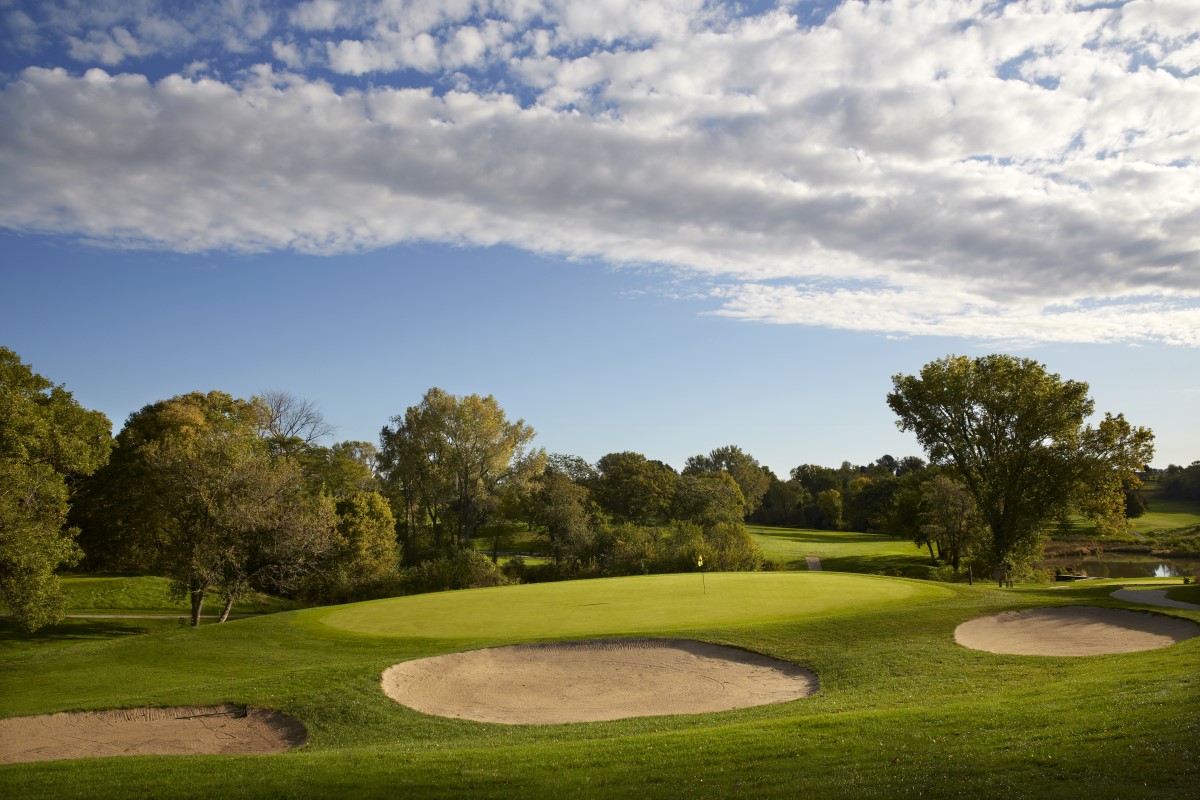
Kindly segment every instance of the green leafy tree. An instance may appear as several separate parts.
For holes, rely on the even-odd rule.
[[[758,569],[762,564],[763,558],[760,550],[751,537],[743,524],[739,522],[721,522],[705,530],[704,539],[709,548],[710,558],[706,558],[705,565],[719,571],[750,571]]]
[[[316,492],[324,491],[336,498],[347,497],[360,492],[372,492],[378,488],[378,482],[373,471],[378,457],[378,451],[371,443],[359,441],[337,442],[330,447],[308,446],[297,456],[307,476],[310,487]]]
[[[1039,554],[1044,530],[1055,520],[1074,510],[1106,515],[1122,499],[1121,484],[1153,457],[1152,432],[1129,425],[1122,416],[1107,415],[1095,428],[1084,424],[1094,411],[1087,384],[1063,379],[1035,361],[1004,355],[992,355],[974,359],[954,355],[926,364],[918,376],[896,375],[888,399],[901,430],[914,432],[934,464],[947,466],[962,479],[975,501],[990,533],[984,559],[989,567],[1007,562],[1017,565],[1027,564]]]
[[[358,491],[344,496],[336,502],[336,531],[330,551],[321,566],[320,593],[326,596],[352,596],[355,590],[383,579],[398,567],[399,555],[395,535],[395,521],[387,501],[377,492]]]
[[[455,520],[458,544],[468,546],[475,533],[500,507],[504,495],[524,491],[545,466],[545,451],[527,449],[536,432],[522,420],[509,421],[494,397],[474,394],[459,397],[435,387],[428,391],[418,406],[410,407],[403,416],[392,417],[395,427],[384,427],[381,436],[380,466],[391,495],[400,501],[406,525],[414,527],[429,522],[440,545],[443,524],[450,516]]]
[[[724,472],[729,474],[737,484],[743,496],[746,516],[752,515],[759,507],[766,492],[770,485],[770,474],[751,456],[736,446],[730,445],[712,450],[708,455],[693,456],[688,459],[682,474],[686,475]]]
[[[192,624],[197,626],[207,594],[214,591],[224,601],[223,620],[237,597],[254,587],[280,592],[293,591],[320,566],[331,545],[334,523],[332,501],[308,490],[300,459],[281,457],[262,434],[265,409],[260,400],[239,400],[221,392],[193,393],[149,405],[132,415],[118,437],[112,460],[97,475],[88,497],[95,502],[88,519],[101,530],[90,538],[105,547],[113,564],[135,564],[163,571],[190,601]]]
[[[661,462],[649,460],[640,453],[626,451],[608,454],[600,458],[596,465],[600,476],[595,483],[594,496],[601,508],[618,521],[648,524],[669,518],[678,476],[673,469]]]
[[[1187,467],[1172,464],[1168,466],[1165,473],[1159,480],[1163,498],[1171,499],[1181,499],[1200,500],[1200,461],[1195,461]]]
[[[769,485],[759,508],[752,517],[753,521],[763,524],[778,526],[796,525],[800,521],[803,507],[812,502],[811,496],[797,480],[783,481],[768,471]]]
[[[706,529],[722,523],[741,524],[745,516],[745,502],[738,484],[728,472],[718,471],[682,475],[678,478],[673,498],[671,515],[674,519],[695,522]]]
[[[381,445],[378,460],[378,469],[385,496],[389,499],[405,540],[404,555],[414,564],[430,550],[446,550],[447,523],[455,497],[454,486],[446,467],[450,459],[450,445],[442,431],[442,419],[450,411],[439,407],[449,403],[440,389],[437,395],[426,395],[426,402],[408,408],[403,416],[392,417],[393,426],[385,426],[381,432]]]
[[[816,505],[820,512],[825,527],[832,530],[840,530],[843,524],[843,498],[841,492],[836,489],[828,489],[819,493],[816,498]]]
[[[920,532],[932,554],[932,545],[936,544],[939,558],[949,563],[957,573],[963,559],[969,556],[982,539],[985,528],[973,496],[962,482],[945,475],[938,475],[921,485],[922,505]]]
[[[82,408],[64,388],[33,372],[12,350],[0,347],[0,595],[19,624],[29,632],[61,619],[64,603],[55,573],[59,566],[74,563],[79,555],[72,529],[65,528],[73,484],[105,463],[111,447],[110,422],[104,414]]]
[[[525,497],[525,513],[529,522],[542,530],[549,541],[552,557],[556,565],[561,565],[571,543],[585,541],[593,526],[590,495],[587,488],[573,480],[568,474],[557,469],[551,462],[540,477],[534,481],[533,488]]]

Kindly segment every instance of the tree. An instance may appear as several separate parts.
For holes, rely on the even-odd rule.
[[[285,452],[308,445],[313,445],[321,439],[330,435],[335,431],[335,427],[326,422],[318,407],[310,401],[301,399],[285,391],[279,390],[268,390],[259,395],[265,412],[261,421],[264,435],[277,448]]]
[[[969,555],[976,544],[982,537],[983,524],[973,497],[964,484],[945,475],[937,475],[922,485],[921,538],[916,542],[926,544],[933,555],[933,544],[937,545],[939,557],[948,561],[957,574],[962,559]]]
[[[1181,499],[1200,500],[1200,461],[1194,461],[1187,467],[1172,464],[1167,467],[1166,473],[1159,481],[1163,497],[1169,499]]]
[[[62,385],[56,386],[24,364],[14,352],[0,346],[0,594],[18,623],[29,632],[62,619],[64,602],[54,571],[61,565],[74,563],[79,552],[74,540],[75,531],[65,528],[73,483],[96,470],[108,457],[111,446],[110,422],[103,413],[82,408]]]
[[[336,533],[330,551],[322,565],[321,593],[339,596],[350,595],[357,588],[382,579],[397,567],[398,557],[395,535],[395,521],[387,502],[378,492],[358,491],[341,497],[336,504]]]
[[[756,460],[736,446],[731,445],[712,450],[707,456],[703,455],[692,456],[686,461],[683,475],[726,472],[735,480],[744,498],[746,516],[752,515],[759,507],[764,496],[770,485],[770,476]]]
[[[568,544],[586,538],[592,526],[592,516],[589,510],[590,498],[587,488],[577,483],[566,473],[556,468],[553,459],[535,483],[533,489],[526,497],[525,512],[529,522],[542,528],[549,540],[552,556],[556,565],[561,565]]]
[[[691,521],[707,529],[722,523],[741,525],[745,516],[745,502],[738,484],[728,472],[720,471],[683,475],[678,478],[672,504],[672,517],[677,520]]]
[[[768,470],[769,486],[759,508],[751,518],[755,522],[768,525],[781,526],[794,525],[799,521],[804,505],[812,502],[812,498],[798,481],[792,480],[782,481]]]
[[[819,493],[816,498],[816,504],[823,518],[824,525],[830,530],[840,530],[843,524],[843,498],[841,492],[836,489],[829,489]]]
[[[522,420],[510,422],[494,397],[474,394],[458,397],[435,387],[428,391],[418,406],[408,408],[404,416],[392,417],[395,428],[385,427],[381,433],[380,466],[393,496],[402,501],[405,522],[414,526],[429,520],[439,541],[442,522],[449,513],[456,519],[458,543],[466,547],[480,526],[496,511],[505,492],[522,491],[544,468],[546,457],[543,450],[526,450],[536,432]]]
[[[669,515],[678,477],[674,470],[662,462],[649,460],[640,453],[626,451],[602,456],[596,464],[601,477],[597,478],[594,497],[603,510],[619,521],[645,524],[666,519]]]
[[[1095,428],[1083,424],[1094,411],[1087,384],[1061,378],[1033,360],[1003,355],[991,355],[975,359],[955,355],[926,364],[918,376],[896,375],[886,401],[899,418],[899,429],[914,432],[934,464],[948,466],[962,479],[976,503],[989,531],[985,560],[991,566],[1028,563],[1039,554],[1043,530],[1056,519],[1075,510],[1095,513],[1108,507],[1115,491],[1151,458],[1153,435],[1149,429],[1131,427],[1121,415],[1107,415]]]
[[[360,492],[371,492],[379,487],[374,471],[379,453],[371,443],[359,441],[337,442],[329,447],[309,446],[297,455],[308,478],[310,487],[316,492],[324,491],[336,498],[344,497]]]
[[[89,496],[95,502],[88,519],[113,538],[94,532],[90,541],[105,544],[114,563],[137,563],[163,570],[190,601],[192,625],[198,625],[206,595],[213,590],[224,600],[223,620],[238,595],[252,587],[288,592],[318,568],[332,541],[334,518],[331,500],[309,491],[298,459],[274,456],[270,442],[262,436],[266,411],[260,400],[238,400],[222,392],[194,392],[149,405],[132,415],[117,438],[113,459],[97,475]]]

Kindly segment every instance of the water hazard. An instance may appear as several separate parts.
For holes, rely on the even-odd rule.
[[[1043,561],[1040,566],[1052,570],[1062,570],[1099,578],[1142,578],[1157,577],[1162,578],[1200,575],[1200,559],[1156,558],[1089,558],[1055,557]]]

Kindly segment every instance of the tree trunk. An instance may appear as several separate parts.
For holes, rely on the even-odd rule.
[[[191,626],[198,627],[200,623],[201,612],[203,604],[206,587],[193,583],[190,590],[191,612]]]
[[[218,623],[223,623],[227,621],[232,607],[234,603],[234,598],[233,594],[230,594],[225,598],[225,602],[223,610],[218,620]]]
[[[935,566],[938,564],[937,559],[934,553],[932,540],[927,539],[926,542],[929,552],[931,559],[931,564]]]

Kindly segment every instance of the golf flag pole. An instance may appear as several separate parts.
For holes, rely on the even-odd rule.
[[[702,554],[698,554],[697,561],[697,565],[701,572],[702,578],[702,585],[703,593],[706,594],[706,581],[704,573],[702,568],[703,568],[704,559]]]

